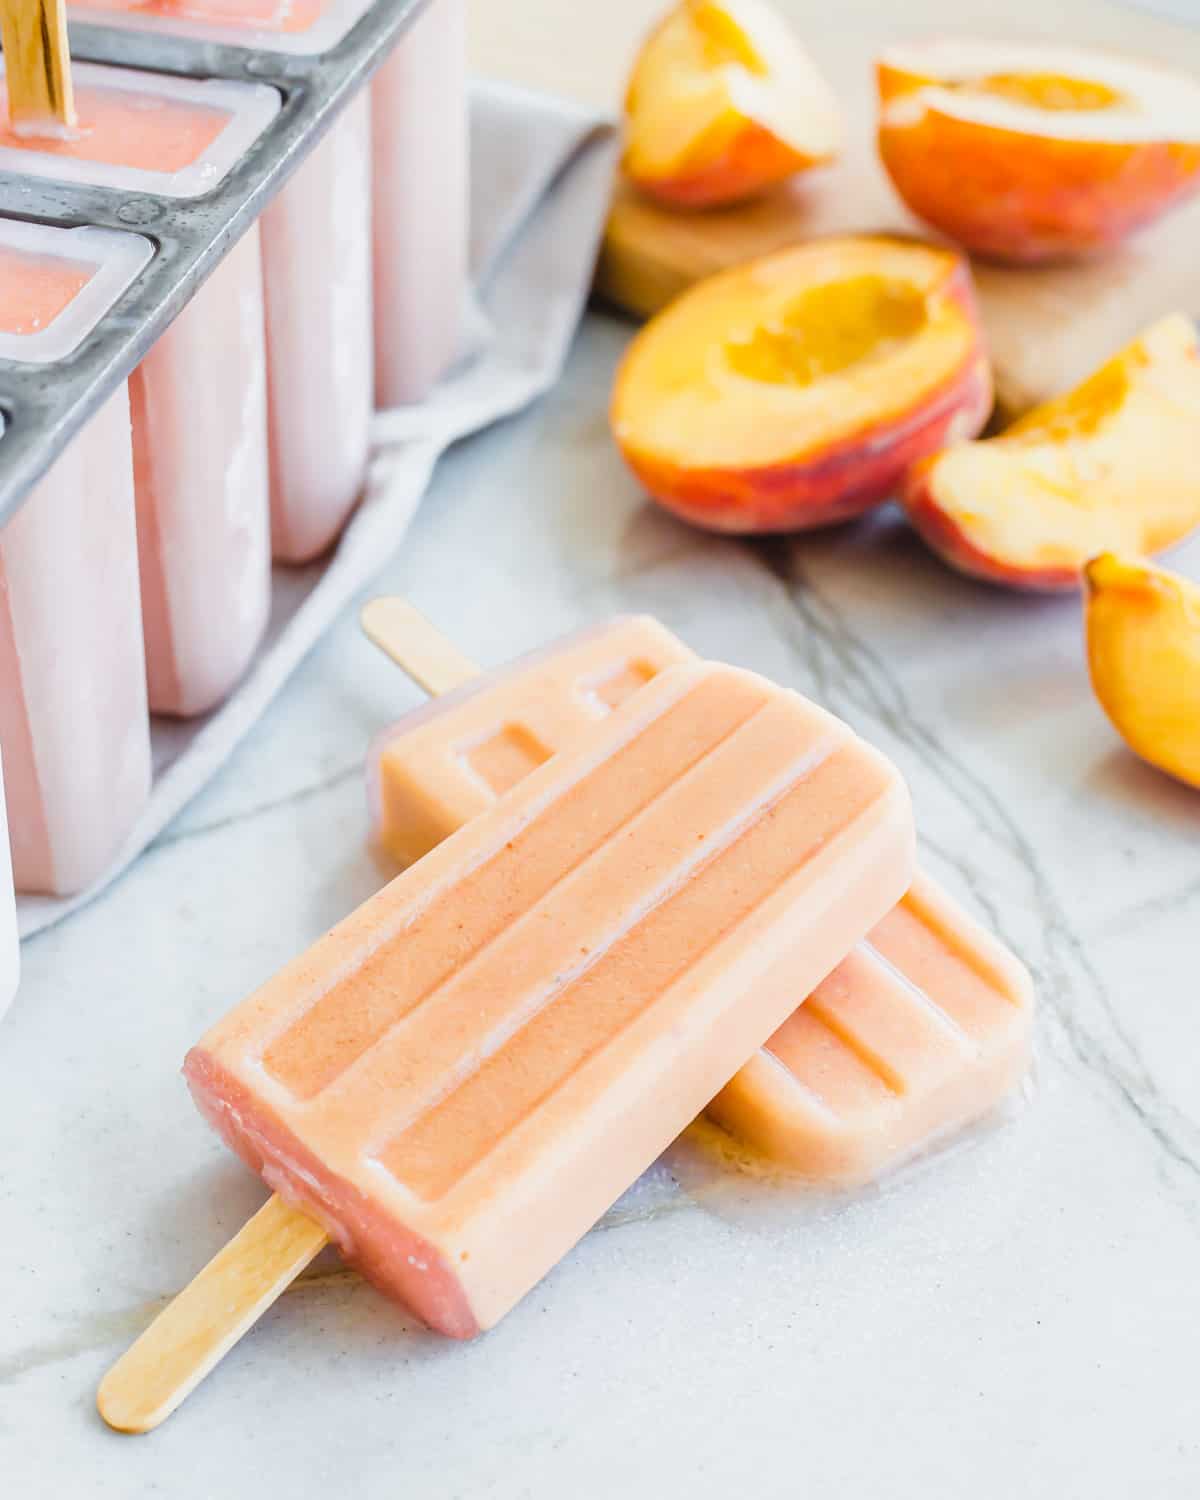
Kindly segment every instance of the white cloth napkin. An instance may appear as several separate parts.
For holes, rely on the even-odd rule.
[[[23,937],[41,930],[87,902],[121,873],[216,772],[342,607],[386,562],[406,533],[439,456],[451,443],[527,405],[557,380],[588,292],[611,182],[615,147],[611,130],[600,118],[564,101],[490,83],[477,83],[471,97],[471,269],[474,300],[464,337],[468,353],[430,399],[420,405],[376,414],[374,458],[364,500],[331,556],[306,568],[275,568],[271,619],[266,638],[249,674],[225,703],[205,719],[187,722],[153,721],[154,785],[148,805],[109,869],[88,890],[72,898],[18,897],[18,922]]]

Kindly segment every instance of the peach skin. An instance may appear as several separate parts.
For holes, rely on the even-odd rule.
[[[685,0],[673,8],[644,41],[626,90],[623,167],[627,177],[642,192],[671,207],[707,207],[743,200],[837,154],[841,134],[836,99],[787,26],[763,0]]]
[[[1052,591],[1077,589],[1083,563],[1102,549],[1151,554],[1178,542],[1200,522],[1200,357],[1194,325],[1180,314],[1156,322],[1076,389],[1034,409],[996,438],[961,444],[917,465],[907,479],[904,500],[910,519],[929,545],[953,566],[966,573],[1017,588]]]
[[[1089,669],[1095,694],[1112,723],[1132,750],[1144,760],[1193,787],[1200,787],[1200,587],[1180,576],[1137,559],[1105,552],[1089,561],[1085,569],[1085,618]]]
[[[1158,217],[1200,185],[1200,85],[1188,77],[1132,60],[1050,45],[940,40],[894,47],[877,62],[880,154],[897,190],[914,214],[977,254],[1017,264],[1069,259],[1104,250]]]
[[[844,237],[811,242],[721,273],[689,289],[646,325],[631,344],[617,373],[611,409],[612,430],[624,458],[654,499],[686,520],[717,531],[751,533],[801,530],[855,517],[893,494],[909,466],[946,444],[978,433],[991,409],[991,382],[966,261],[955,252],[884,237]]]

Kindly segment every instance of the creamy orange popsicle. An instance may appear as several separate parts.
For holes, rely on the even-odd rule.
[[[484,810],[532,770],[606,716],[666,667],[696,660],[684,643],[649,616],[619,617],[571,635],[426,704],[376,736],[368,756],[368,792],[375,838],[398,860],[411,863]]]
[[[903,899],[814,991],[707,1108],[711,1118],[762,1153],[825,1185],[862,1185],[992,1110],[1021,1080],[1029,1063],[1034,994],[1028,973],[1015,957],[926,876],[919,876]]]
[[[708,1112],[742,1141],[827,1185],[862,1183],[993,1108],[1018,1081],[1027,1064],[1032,1024],[1032,987],[1023,965],[927,877],[921,875],[903,900],[788,1019],[762,1053],[744,1068],[711,1105]],[[670,665],[696,659],[687,646],[656,621],[646,616],[611,619],[476,679],[418,709],[377,736],[368,757],[368,787],[375,838],[403,863],[419,858]]]
[[[462,1338],[492,1325],[539,1280],[787,1017],[799,991],[812,988],[895,902],[910,882],[913,839],[908,795],[893,769],[838,721],[798,696],[735,668],[699,664],[669,668],[372,898],[219,1023],[189,1055],[184,1069],[204,1114],[270,1185],[310,1213],[367,1275],[439,1331]]]

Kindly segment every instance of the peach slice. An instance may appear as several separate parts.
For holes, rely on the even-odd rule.
[[[629,179],[646,194],[673,207],[701,207],[740,201],[833,156],[839,147],[840,125],[835,97],[784,22],[761,0],[684,0],[661,21],[642,46],[626,91],[623,169]]]
[[[1089,668],[1094,690],[1105,712],[1132,750],[1145,760],[1190,785],[1200,788],[1200,587],[1175,574],[1134,559],[1105,553],[1089,561],[1085,570],[1087,592],[1085,612]]]
[[[1116,243],[1200,187],[1200,82],[1144,63],[1048,45],[941,41],[895,46],[877,62],[880,154],[897,190],[915,214],[977,254],[1025,264],[1086,255]]]
[[[859,514],[893,494],[908,465],[946,444],[978,433],[991,409],[991,383],[966,262],[956,252],[880,237],[850,237],[811,242],[718,274],[684,292],[635,336],[616,375],[611,411],[613,433],[624,458],[654,498],[688,521],[725,532],[772,532],[816,527]]]
[[[1167,548],[1200,524],[1200,363],[1195,326],[1179,314],[1159,320],[1077,388],[1034,409],[996,438],[957,446],[917,465],[907,478],[904,501],[911,520],[935,552],[966,573],[1019,588],[1038,590],[1075,589],[1085,560],[1104,549],[1149,554]]]

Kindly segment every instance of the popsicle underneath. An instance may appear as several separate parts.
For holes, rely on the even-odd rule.
[[[1028,1064],[1033,1012],[1032,981],[1019,961],[930,879],[920,875],[903,900],[806,1000],[802,988],[794,992],[798,1007],[761,1052],[740,1071],[708,1108],[709,1115],[749,1146],[823,1185],[857,1185],[873,1180],[917,1152],[992,1110],[1018,1082]],[[415,860],[670,665],[696,659],[687,646],[652,617],[616,617],[483,675],[461,659],[448,676],[462,685],[381,732],[368,756],[368,785],[375,835],[393,857]],[[376,600],[363,613],[371,637],[404,664],[414,629],[428,628],[402,601]]]
[[[384,889],[222,1021],[189,1055],[184,1071],[206,1116],[273,1187],[312,1214],[368,1276],[438,1330],[462,1338],[494,1324],[571,1246],[721,1088],[796,1004],[899,898],[911,879],[912,829],[907,793],[893,769],[840,723],[799,697],[736,669],[700,664],[670,668]]]
[[[707,1114],[741,1140],[819,1183],[842,1186],[863,1185],[993,1109],[1019,1082],[1029,1063],[1034,994],[1028,973],[1013,955],[932,881],[920,874],[904,898],[810,996],[710,1104]]]

